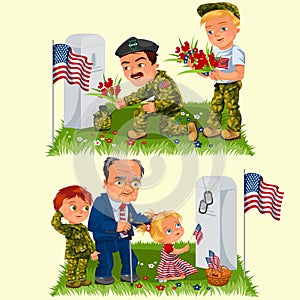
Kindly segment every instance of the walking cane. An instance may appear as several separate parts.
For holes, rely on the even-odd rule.
[[[133,286],[133,277],[132,262],[132,253],[131,242],[132,238],[131,231],[129,230],[126,232],[128,233],[129,247],[129,255],[130,271],[130,285]]]

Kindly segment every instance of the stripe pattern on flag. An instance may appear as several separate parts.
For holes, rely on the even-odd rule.
[[[271,214],[274,219],[280,221],[281,206],[284,193],[279,191],[279,187],[276,185],[266,183],[261,175],[256,173],[248,173],[244,175],[244,213],[253,208],[257,208],[261,214],[267,213]]]
[[[201,225],[198,223],[193,233],[194,237],[195,236],[197,244],[199,244],[203,238],[203,234]]]
[[[83,90],[88,91],[89,89],[89,83],[93,64],[89,62],[86,56],[81,55],[74,53],[72,49],[69,45],[65,44],[54,44],[53,47],[53,84],[57,81],[61,79],[65,79],[69,84],[78,84]]]

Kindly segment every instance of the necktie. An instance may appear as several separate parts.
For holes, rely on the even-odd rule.
[[[126,204],[124,203],[122,203],[119,208],[120,210],[120,222],[126,222],[127,220],[126,221],[125,210]],[[124,231],[121,233],[125,236],[127,236],[128,235],[126,231]]]

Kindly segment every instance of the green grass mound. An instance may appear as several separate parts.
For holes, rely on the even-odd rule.
[[[195,121],[199,128],[199,139],[195,142],[190,142],[186,136],[162,136],[159,131],[159,117],[153,117],[148,119],[148,125],[147,129],[148,135],[146,138],[134,141],[128,139],[127,132],[133,128],[133,116],[134,108],[126,108],[126,110],[115,110],[112,114],[112,127],[107,132],[99,131],[95,131],[94,128],[79,129],[67,128],[63,125],[56,133],[54,140],[54,145],[49,146],[47,156],[56,156],[68,154],[92,153],[98,153],[99,155],[126,154],[138,155],[140,153],[146,155],[152,154],[159,155],[167,154],[170,155],[184,155],[196,152],[198,155],[224,153],[238,155],[254,155],[254,147],[248,144],[245,132],[242,130],[241,139],[230,141],[225,141],[220,138],[207,139],[202,133],[203,128],[207,126],[206,121],[208,118],[209,108],[209,104],[205,102],[199,103],[194,103],[190,102],[184,104],[184,108],[179,116],[177,117],[176,121],[185,124],[191,121]],[[223,113],[222,126],[225,126],[227,118],[226,109]]]
[[[238,255],[238,269],[233,271],[228,283],[224,286],[213,286],[208,283],[204,269],[198,268],[198,272],[189,276],[185,280],[172,281],[168,281],[164,283],[158,283],[155,277],[157,274],[157,268],[160,258],[161,245],[154,243],[138,243],[131,244],[139,260],[139,264],[137,268],[137,272],[140,276],[140,280],[136,282],[132,286],[128,283],[122,282],[119,280],[121,265],[118,253],[114,253],[114,263],[113,276],[115,280],[114,284],[106,286],[100,285],[94,283],[94,275],[98,262],[90,261],[87,272],[89,279],[93,282],[90,286],[71,289],[66,287],[65,274],[66,265],[61,266],[61,269],[57,284],[51,288],[51,296],[66,295],[96,295],[107,296],[110,294],[122,296],[135,295],[170,295],[174,296],[179,295],[237,295],[258,297],[256,289],[252,282],[252,277],[248,276],[248,272],[244,275],[241,258]],[[180,255],[180,258],[195,266],[195,244],[191,243],[189,252]],[[185,245],[182,242],[175,244],[175,247],[181,248]]]

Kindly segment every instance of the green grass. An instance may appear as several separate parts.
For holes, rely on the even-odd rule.
[[[242,125],[242,133],[240,139],[232,141],[225,141],[221,138],[207,139],[199,132],[198,147],[188,140],[187,136],[172,136],[168,137],[162,136],[159,132],[159,126],[158,117],[149,118],[147,130],[148,134],[147,138],[135,141],[133,145],[128,145],[127,131],[133,128],[133,113],[134,109],[128,108],[125,110],[115,110],[112,115],[112,127],[108,132],[95,131],[94,128],[79,129],[65,128],[63,122],[60,129],[56,131],[54,139],[54,145],[49,145],[47,155],[50,156],[56,156],[68,154],[91,153],[91,154],[98,153],[99,155],[122,154],[128,154],[137,155],[141,153],[145,155],[161,155],[165,154],[172,155],[185,155],[195,152],[200,155],[212,155],[222,152],[222,153],[238,155],[254,155],[254,147],[249,145]],[[209,107],[209,103],[205,102],[199,103],[194,103],[190,102],[184,104],[183,115],[177,116],[177,121],[185,125],[189,122],[188,118],[196,122],[199,128],[207,127],[206,120],[208,119]],[[227,111],[223,111],[222,126],[223,128],[227,122]],[[199,120],[193,117],[198,114]]]
[[[87,272],[89,279],[93,281],[92,285],[87,287],[82,287],[75,289],[66,288],[65,283],[65,271],[66,265],[62,265],[60,271],[58,280],[56,285],[52,287],[50,293],[52,296],[65,295],[98,295],[107,296],[111,293],[118,296],[139,295],[170,295],[174,296],[179,295],[236,295],[257,297],[258,295],[256,288],[253,283],[253,278],[248,275],[248,270],[246,273],[246,277],[244,277],[242,257],[237,256],[238,266],[237,270],[232,271],[231,277],[226,285],[221,287],[211,286],[207,281],[205,273],[205,269],[197,268],[198,272],[187,277],[186,279],[177,281],[170,281],[161,284],[165,287],[164,291],[157,290],[156,286],[160,285],[155,279],[157,272],[157,268],[160,258],[161,245],[154,243],[143,243],[140,242],[131,244],[139,260],[139,264],[137,268],[137,272],[141,279],[132,286],[128,283],[120,282],[119,277],[121,266],[118,253],[114,253],[114,262],[113,276],[115,279],[115,283],[107,286],[94,284],[94,275],[98,262],[90,261]],[[195,243],[191,243],[189,252],[180,255],[180,257],[195,266]],[[197,284],[201,286],[200,290],[194,290],[193,286]],[[181,242],[174,245],[179,248],[185,245]],[[141,289],[136,286],[138,283],[142,284]],[[149,278],[143,279],[144,275]]]

